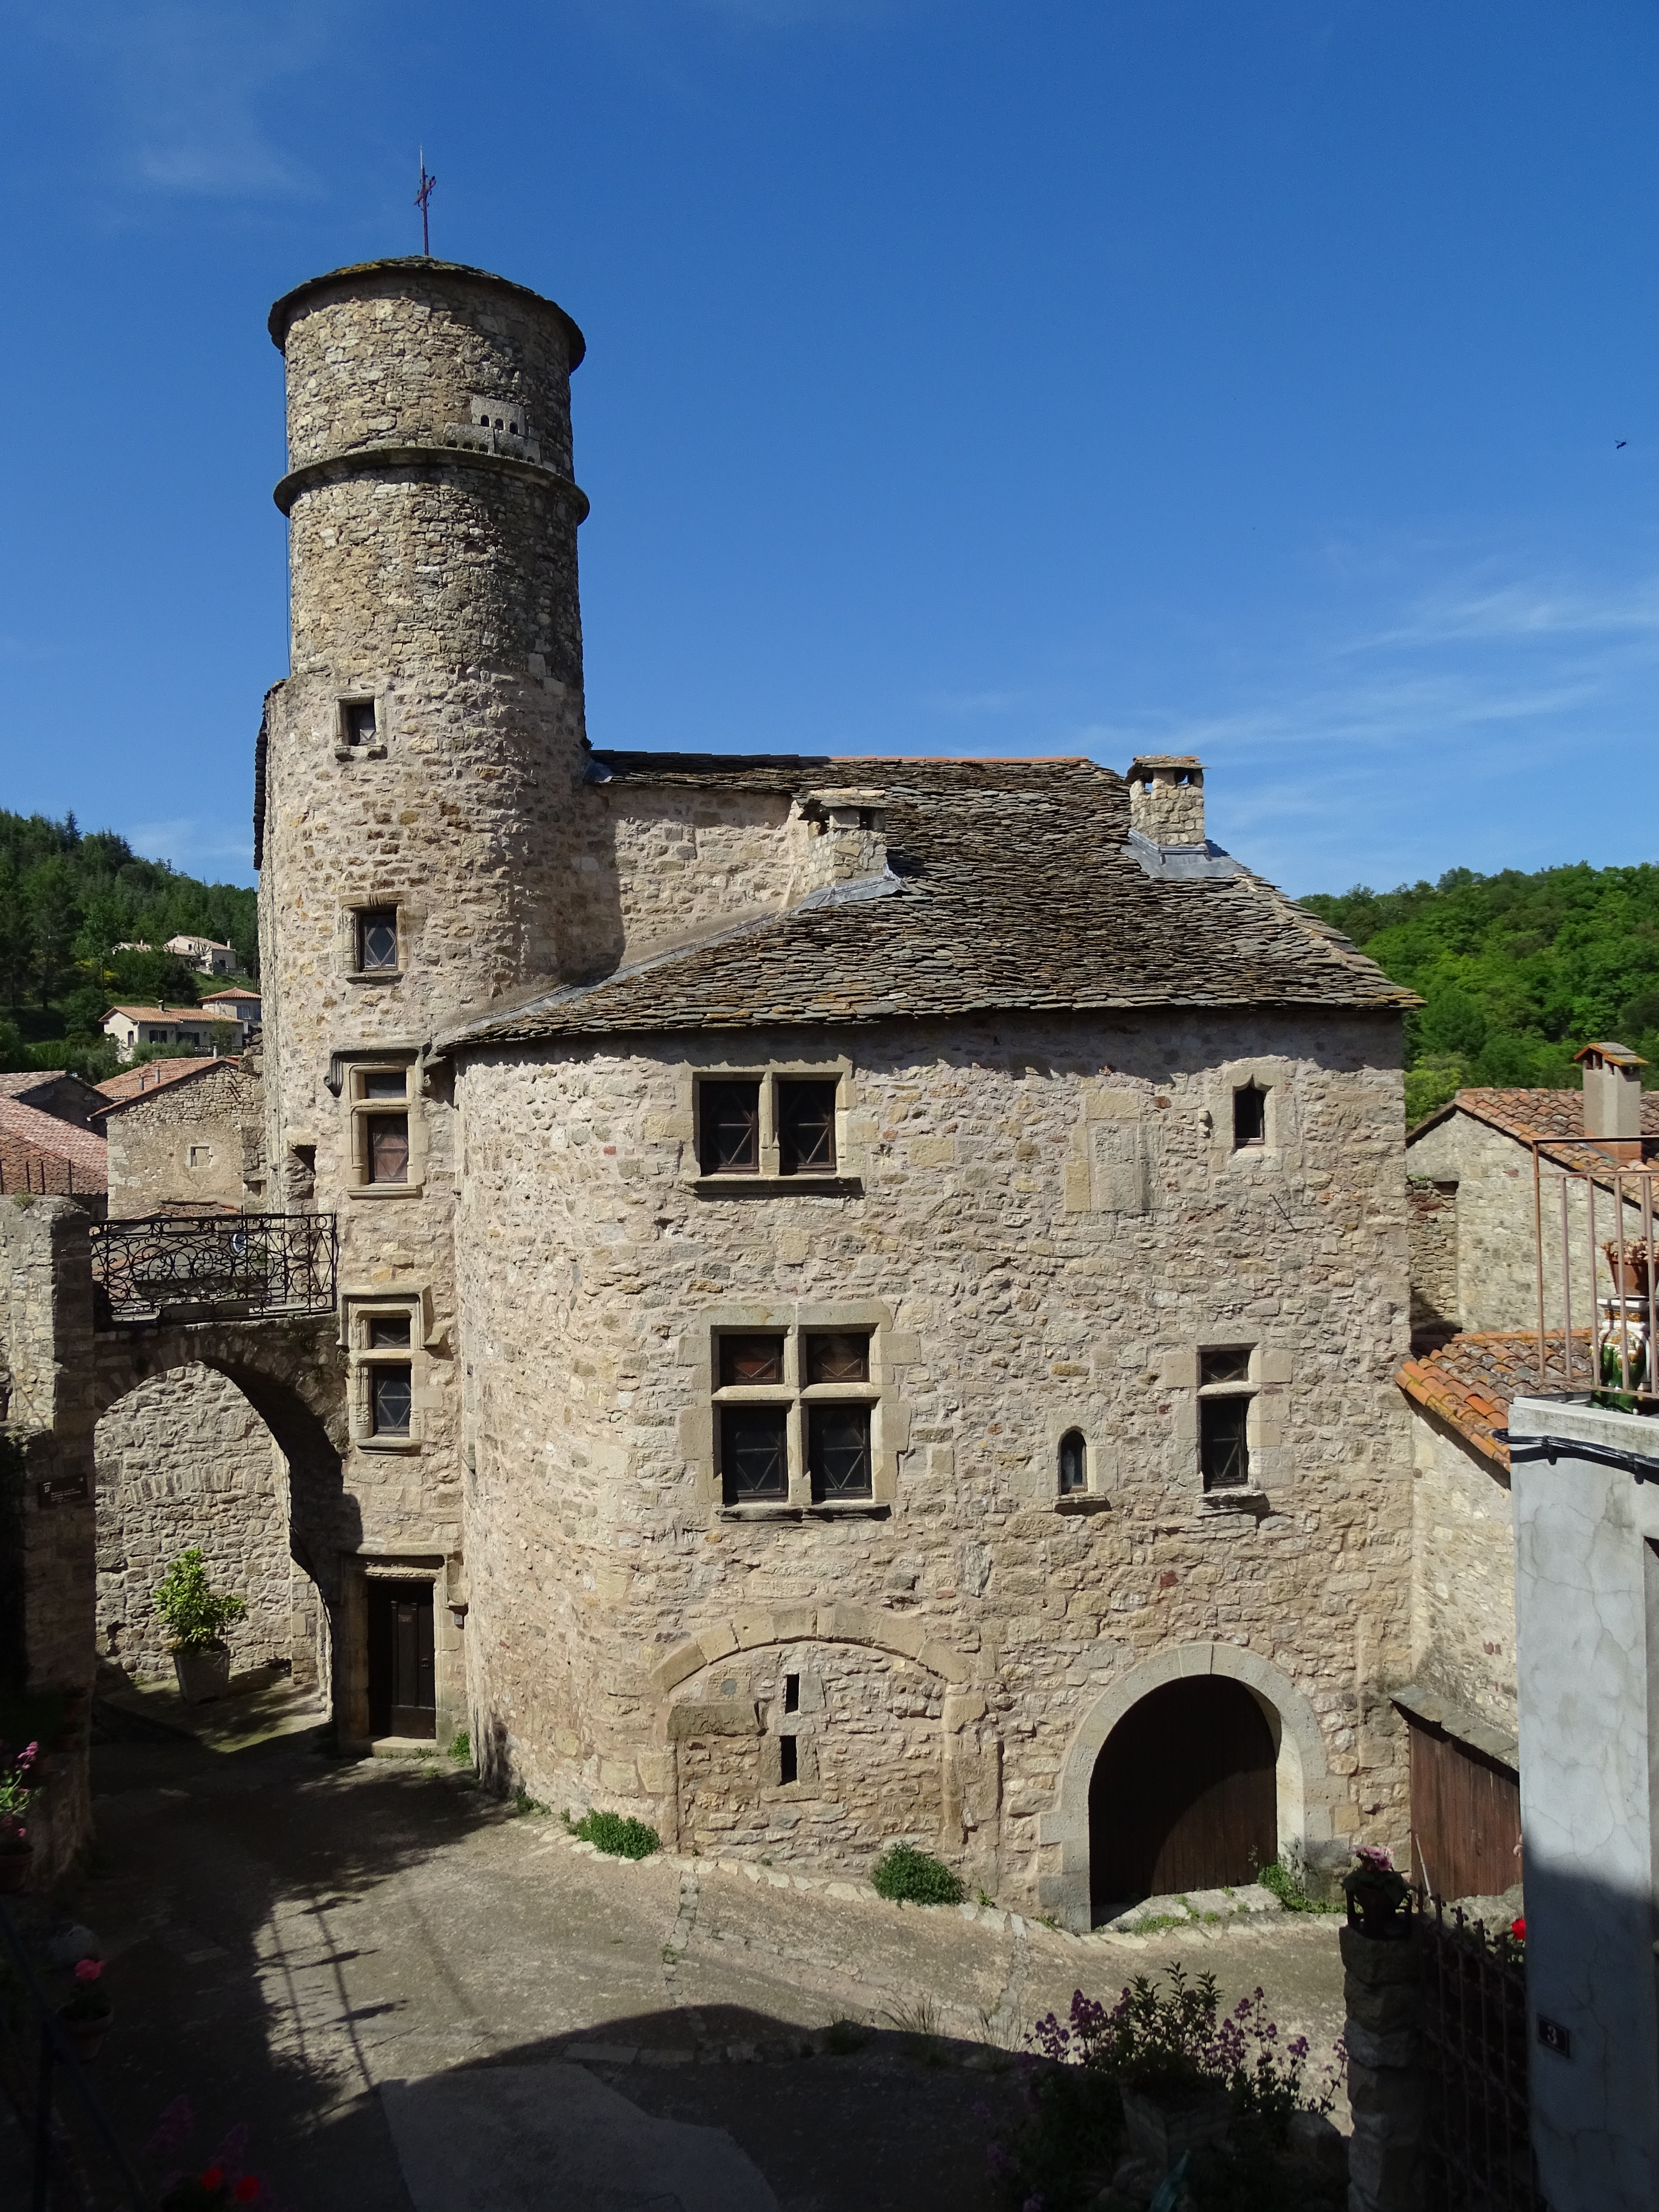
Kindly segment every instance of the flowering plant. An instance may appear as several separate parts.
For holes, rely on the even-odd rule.
[[[1386,1903],[1389,1911],[1395,1912],[1410,1893],[1404,1875],[1395,1868],[1388,1850],[1371,1846],[1358,1846],[1355,1852],[1356,1864],[1342,1879],[1342,1887],[1351,1904],[1359,1899]]]
[[[60,2013],[65,2020],[92,2021],[106,2018],[113,2009],[107,1990],[102,1985],[103,1961],[95,1958],[84,1958],[77,1961],[73,1969],[76,1988]]]
[[[0,1853],[21,1853],[32,1849],[21,1817],[35,1789],[34,1771],[40,1757],[40,1744],[33,1741],[14,1754],[0,1747]]]
[[[242,2166],[250,2131],[244,2123],[229,2130],[206,2166],[198,2172],[173,2170],[159,2185],[159,2212],[222,2212],[232,2205],[250,2206],[268,2197],[264,2181]],[[197,2119],[188,2097],[181,2094],[165,2109],[143,2152],[147,2157],[174,2152],[197,2130]]]

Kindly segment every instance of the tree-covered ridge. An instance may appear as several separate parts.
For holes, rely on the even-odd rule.
[[[124,1000],[154,1000],[186,1007],[227,978],[208,979],[160,950],[173,935],[200,935],[234,946],[239,975],[249,978],[258,971],[256,892],[237,884],[208,884],[134,854],[127,841],[111,830],[82,834],[72,813],[60,821],[0,811],[0,1066],[65,1065],[101,1073],[112,1055],[100,1024],[109,1006]],[[137,941],[157,949],[147,953],[118,952],[116,946]]]
[[[1579,1088],[1573,1053],[1594,1039],[1621,1040],[1649,1060],[1644,1081],[1659,1085],[1659,866],[1597,868],[1581,864],[1483,877],[1466,869],[1382,894],[1361,886],[1340,896],[1313,895],[1300,902],[1350,938],[1391,977],[1421,994],[1427,1004],[1407,1018],[1407,1112],[1413,1122],[1468,1085]]]

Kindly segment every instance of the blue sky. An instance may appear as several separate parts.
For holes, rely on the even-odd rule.
[[[588,335],[575,392],[590,732],[599,745],[932,753],[1085,753],[1121,769],[1139,748],[1197,750],[1208,764],[1212,833],[1297,893],[1477,868],[1655,858],[1654,681],[1659,641],[1655,256],[1659,16],[1620,0],[552,0],[506,13],[409,0],[89,0],[75,9],[3,0],[7,289],[0,332],[0,805],[76,815],[198,873],[248,880],[250,758],[262,691],[286,666],[280,362],[263,326],[273,296],[324,268],[417,246],[416,146],[435,172],[434,252],[491,267],[557,297]]]

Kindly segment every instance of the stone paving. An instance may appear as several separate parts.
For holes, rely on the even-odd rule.
[[[882,1904],[862,1885],[787,1877],[773,1869],[657,1856],[635,1864],[574,1846],[556,1819],[489,1799],[445,1759],[343,1762],[291,1735],[235,1751],[186,1741],[110,1743],[95,1753],[100,1859],[68,1902],[103,1945],[119,2019],[97,2067],[100,2086],[130,2142],[141,2142],[171,2099],[186,2093],[201,2114],[200,2155],[237,2123],[251,2128],[251,2159],[295,2212],[463,2212],[471,2203],[604,2212],[992,2212],[984,2148],[1021,2096],[1016,2051],[1032,2020],[1080,1986],[1102,1994],[1171,1959],[1216,1972],[1226,1997],[1265,1985],[1282,2024],[1328,2047],[1340,2027],[1340,1973],[1333,1923],[1276,1917],[1080,1940],[991,1908],[927,1910]]]

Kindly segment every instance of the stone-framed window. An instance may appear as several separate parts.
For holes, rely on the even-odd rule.
[[[344,1068],[343,1096],[348,1118],[348,1194],[380,1198],[418,1195],[422,1188],[425,1158],[424,1126],[419,1109],[419,1069],[414,1057],[391,1054],[355,1059]]]
[[[890,1332],[888,1310],[877,1301],[839,1304],[726,1308],[710,1316],[705,1329],[683,1342],[682,1358],[701,1364],[706,1383],[702,1402],[689,1408],[681,1425],[685,1443],[697,1454],[710,1503],[723,1515],[741,1518],[886,1513],[896,1494],[897,1456],[908,1443],[908,1410],[896,1397],[896,1351],[915,1355],[914,1345]]]
[[[1061,1435],[1057,1451],[1057,1477],[1059,1494],[1063,1498],[1086,1493],[1089,1487],[1088,1446],[1082,1431],[1072,1426]]]
[[[1214,1071],[1208,1085],[1209,1109],[1217,1165],[1271,1170],[1282,1166],[1286,1149],[1296,1139],[1291,1062],[1264,1057],[1231,1062]]]
[[[337,926],[337,972],[350,981],[363,984],[388,984],[401,981],[406,962],[409,918],[394,896],[356,901],[341,908]]]
[[[1232,1102],[1233,1147],[1235,1152],[1252,1147],[1266,1147],[1267,1139],[1267,1105],[1269,1094],[1267,1087],[1254,1080],[1234,1088]]]
[[[1200,1471],[1205,1493],[1252,1488],[1251,1426],[1258,1385],[1256,1375],[1257,1346],[1237,1344],[1200,1348],[1199,1354],[1198,1424]]]
[[[348,1398],[352,1443],[368,1449],[414,1450],[423,1444],[428,1315],[424,1294],[414,1289],[392,1291],[349,1291],[343,1294],[343,1339],[348,1355]]]
[[[751,1073],[720,1073],[700,1075],[694,1085],[696,1168],[701,1177],[835,1176],[842,1170],[837,1126],[842,1115],[840,1075],[836,1071],[788,1072],[769,1070]]]
[[[386,756],[386,702],[371,691],[344,694],[337,700],[335,749],[337,758],[374,758]]]

